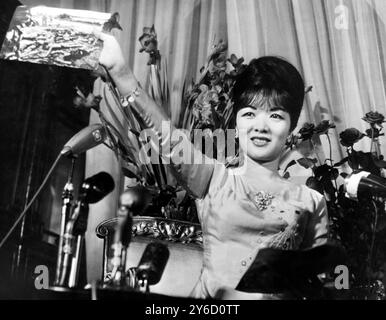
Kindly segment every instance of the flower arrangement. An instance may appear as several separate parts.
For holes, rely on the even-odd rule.
[[[200,78],[196,83],[192,82],[184,93],[184,98],[182,104],[185,108],[181,122],[181,127],[190,131],[192,142],[201,147],[203,153],[207,153],[205,146],[209,141],[213,148],[209,155],[221,161],[229,162],[233,158],[227,159],[221,159],[218,155],[220,154],[214,141],[214,136],[213,132],[218,129],[224,130],[233,127],[232,120],[233,111],[232,92],[234,83],[236,78],[243,70],[246,66],[242,57],[238,58],[232,53],[228,59],[226,54],[227,50],[227,43],[220,39],[218,43],[214,44],[205,65],[200,69]],[[195,128],[201,130],[202,134],[202,141],[195,140],[193,136]],[[228,135],[231,131],[225,137],[235,140],[232,135]],[[224,147],[229,145],[225,140]]]
[[[233,105],[231,100],[233,85],[236,77],[245,67],[243,58],[237,58],[233,53],[228,59],[226,55],[227,49],[227,45],[222,39],[216,44],[214,44],[205,65],[200,70],[201,75],[197,83],[191,83],[185,94],[185,103],[182,104],[186,106],[182,123],[183,127],[189,129],[195,128],[198,129],[210,129],[210,131],[221,128],[225,129],[229,127],[231,119]],[[230,65],[233,70],[228,70]]]
[[[362,119],[371,126],[364,133],[355,128],[348,128],[339,134],[341,145],[346,148],[347,156],[338,162],[334,162],[331,155],[331,142],[329,136],[329,130],[335,128],[334,124],[326,119],[317,125],[310,123],[305,123],[301,129],[287,143],[288,148],[293,149],[302,142],[308,141],[313,150],[316,136],[326,135],[329,143],[330,156],[322,164],[318,159],[304,157],[290,162],[284,170],[285,177],[289,178],[288,168],[296,164],[312,170],[312,175],[306,180],[306,185],[325,195],[327,202],[330,221],[331,238],[343,245],[346,250],[348,258],[348,266],[351,277],[351,296],[355,299],[385,299],[386,272],[386,224],[385,199],[369,195],[361,201],[352,200],[346,197],[343,184],[337,181],[342,178],[346,178],[348,174],[342,167],[347,164],[352,171],[366,171],[382,177],[382,169],[386,168],[386,164],[380,152],[379,136],[384,135],[382,125],[385,116],[377,112],[368,112]],[[354,149],[355,144],[365,137],[371,139],[371,147],[369,153]]]

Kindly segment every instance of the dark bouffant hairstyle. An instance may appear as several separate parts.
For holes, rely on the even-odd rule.
[[[291,122],[291,131],[296,127],[304,101],[304,82],[301,75],[293,65],[281,58],[273,56],[265,56],[260,58],[252,60],[241,74],[236,79],[233,90],[234,116],[240,109],[249,105],[260,106],[266,108],[270,108],[276,106],[281,106],[289,113]]]

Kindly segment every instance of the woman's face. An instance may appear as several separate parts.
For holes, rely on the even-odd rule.
[[[236,121],[236,128],[238,132],[239,140],[239,146],[243,152],[245,154],[251,159],[258,162],[269,162],[278,159],[285,146],[286,139],[290,132],[290,118],[289,113],[280,107],[274,107],[269,110],[263,108],[251,106],[247,106],[238,110]]]

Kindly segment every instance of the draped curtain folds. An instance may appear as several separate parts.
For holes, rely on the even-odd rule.
[[[313,89],[306,97],[304,110],[299,121],[299,127],[306,121],[315,122],[326,119],[333,121],[337,125],[330,136],[333,150],[333,159],[338,162],[346,151],[339,145],[339,133],[347,127],[355,127],[364,132],[368,125],[360,118],[367,112],[372,110],[386,114],[385,71],[386,30],[386,2],[382,0],[165,0],[150,0],[46,1],[24,0],[25,4],[41,4],[71,8],[96,10],[110,12],[120,12],[123,31],[118,36],[128,62],[142,84],[146,83],[148,71],[147,54],[140,54],[138,38],[142,33],[142,28],[154,24],[158,35],[159,48],[168,65],[168,81],[171,94],[171,116],[174,121],[178,118],[183,84],[185,80],[196,79],[200,68],[204,63],[213,40],[226,39],[229,45],[229,52],[245,58],[246,62],[255,57],[266,55],[282,56],[298,67],[304,77],[306,85],[312,85]],[[89,270],[88,279],[99,278],[101,269],[102,245],[94,236],[95,226],[105,218],[115,216],[117,197],[123,186],[118,163],[110,151],[102,146],[87,153],[87,172],[91,174],[102,170],[111,172],[120,186],[114,194],[92,208],[94,212],[90,213],[87,249]],[[321,136],[321,148],[317,150],[321,159],[328,157],[328,144],[326,138]],[[358,149],[369,150],[371,139],[364,138],[358,144]],[[386,150],[382,144],[381,150],[384,154]],[[298,174],[310,175],[309,171]],[[91,121],[97,121],[93,114]],[[98,83],[96,90],[103,85]],[[294,153],[292,157],[296,158],[298,154]]]

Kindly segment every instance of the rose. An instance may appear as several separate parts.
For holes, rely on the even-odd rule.
[[[371,125],[374,126],[374,125],[378,125],[382,127],[382,123],[386,121],[384,121],[384,117],[381,113],[371,111],[367,113],[364,115],[366,116],[361,119],[367,122]]]
[[[335,128],[336,126],[328,120],[322,120],[315,128],[315,134],[327,134],[328,130],[331,128]]]
[[[319,180],[328,179],[332,180],[337,179],[339,175],[339,171],[337,169],[326,164],[323,164],[323,165],[315,167],[313,171],[314,171],[314,173],[315,177],[319,177]]]
[[[364,137],[365,135],[357,129],[355,128],[348,128],[339,134],[341,144],[346,147],[350,147],[352,146]]]
[[[323,185],[319,180],[312,176],[307,179],[305,184],[310,188],[315,190],[319,192],[321,194],[323,194]]]
[[[366,132],[366,136],[368,136],[370,138],[378,138],[380,136],[384,136],[384,133],[380,133],[380,130],[374,127],[369,129],[368,129],[364,132]]]
[[[300,128],[299,133],[300,139],[305,140],[311,139],[314,133],[315,125],[311,123],[305,123],[301,129]]]

